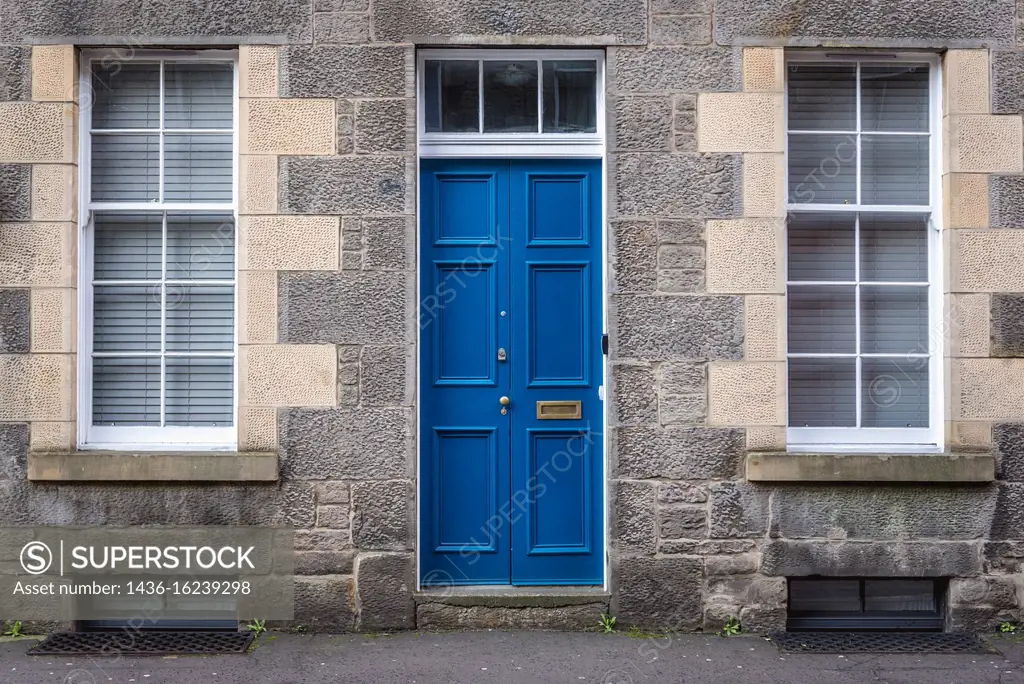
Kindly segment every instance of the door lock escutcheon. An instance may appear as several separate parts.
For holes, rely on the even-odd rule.
[[[499,348],[497,354],[497,360],[502,362],[507,360],[507,351],[503,348]]]

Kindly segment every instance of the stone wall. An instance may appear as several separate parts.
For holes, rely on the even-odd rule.
[[[712,631],[737,614],[748,632],[784,625],[787,576],[813,574],[950,575],[951,627],[988,629],[1005,617],[1019,620],[1024,546],[1024,216],[1023,55],[1018,50],[1015,0],[862,3],[849,0],[599,0],[438,1],[430,0],[94,1],[34,0],[0,5],[0,513],[11,524],[283,524],[297,527],[297,622],[321,629],[391,629],[415,627],[415,396],[415,50],[417,45],[534,45],[607,47],[609,294],[608,421],[611,606],[621,625]],[[26,480],[28,450],[72,450],[75,443],[76,130],[75,48],[88,45],[240,47],[239,450],[280,453],[280,481],[275,484],[40,484]],[[786,448],[783,48],[829,44],[857,47],[953,49],[945,53],[944,163],[948,445],[955,450],[993,451],[999,459],[999,481],[990,485],[894,486],[748,483],[743,479],[745,454]],[[600,601],[585,597],[555,620],[540,617],[546,606],[420,605],[432,625],[570,625],[590,620]]]

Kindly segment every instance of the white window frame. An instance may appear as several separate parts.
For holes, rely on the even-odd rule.
[[[942,210],[941,181],[942,145],[941,100],[941,59],[936,54],[899,52],[844,53],[837,51],[808,51],[786,55],[786,74],[790,64],[809,63],[857,63],[857,130],[842,132],[856,135],[858,160],[857,177],[858,199],[860,186],[861,110],[860,64],[882,65],[912,62],[929,65],[929,204],[915,206],[905,205],[816,204],[790,202],[788,144],[790,131],[788,123],[789,78],[785,89],[786,153],[785,157],[787,213],[845,213],[872,212],[929,214],[928,238],[928,317],[929,425],[922,428],[802,427],[787,427],[787,450],[793,452],[814,452],[859,453],[872,452],[901,453],[935,453],[943,451],[945,438],[943,344],[945,333],[943,318]],[[787,354],[787,367],[789,358],[863,357],[872,355],[860,354],[859,329],[856,354]],[[859,424],[862,407],[861,365],[857,363],[856,410]],[[855,236],[854,260],[859,273],[859,229]]]
[[[417,52],[417,136],[419,157],[498,158],[603,158],[605,149],[606,122],[604,114],[605,54],[600,50],[459,49],[425,49]],[[538,133],[493,133],[471,132],[447,133],[425,132],[425,63],[429,60],[513,60],[538,62]],[[543,124],[543,71],[541,63],[546,60],[596,60],[596,130],[592,133],[544,133],[539,130]],[[481,82],[478,97],[479,116],[483,116],[483,90]],[[479,73],[482,80],[482,65],[478,65]]]
[[[238,399],[238,253],[239,75],[237,50],[134,50],[109,49],[82,51],[79,76],[82,99],[79,116],[80,143],[79,156],[79,195],[82,209],[79,213],[78,364],[78,407],[77,436],[78,448],[83,450],[192,451],[229,451],[237,448]],[[204,353],[204,357],[231,356],[233,360],[233,392],[232,425],[221,427],[155,426],[97,426],[92,424],[93,355],[93,217],[97,211],[107,212],[150,213],[181,211],[231,213],[235,227],[235,272],[232,280],[217,280],[218,285],[232,285],[234,292],[234,348],[232,352]],[[91,201],[91,100],[91,68],[94,63],[161,63],[168,62],[231,63],[233,67],[232,172],[232,199],[228,202],[165,202],[161,199],[150,202]],[[164,113],[163,88],[161,84],[160,132],[173,132],[178,129],[165,129],[163,119]],[[160,149],[160,186],[162,195],[164,167],[162,135]],[[142,132],[135,129],[103,129],[105,133]],[[161,312],[161,326],[165,325],[166,311]],[[163,398],[165,378],[162,370],[161,381]],[[189,134],[208,129],[188,129]],[[226,129],[217,129],[217,133],[226,133]],[[166,212],[163,224],[166,233]]]

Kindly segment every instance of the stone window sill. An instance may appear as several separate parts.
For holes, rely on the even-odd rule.
[[[84,482],[272,482],[278,480],[278,454],[273,452],[133,452],[99,451],[70,451],[66,452],[30,452],[28,456],[28,477],[29,481]]]
[[[746,480],[754,482],[870,482],[893,483],[982,483],[995,481],[995,457],[988,453],[894,454],[826,454],[804,453],[752,453],[746,456]]]

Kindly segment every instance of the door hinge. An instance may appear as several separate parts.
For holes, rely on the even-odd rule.
[[[603,355],[608,355],[609,349],[609,343],[608,334],[603,334],[602,336],[601,345]]]

